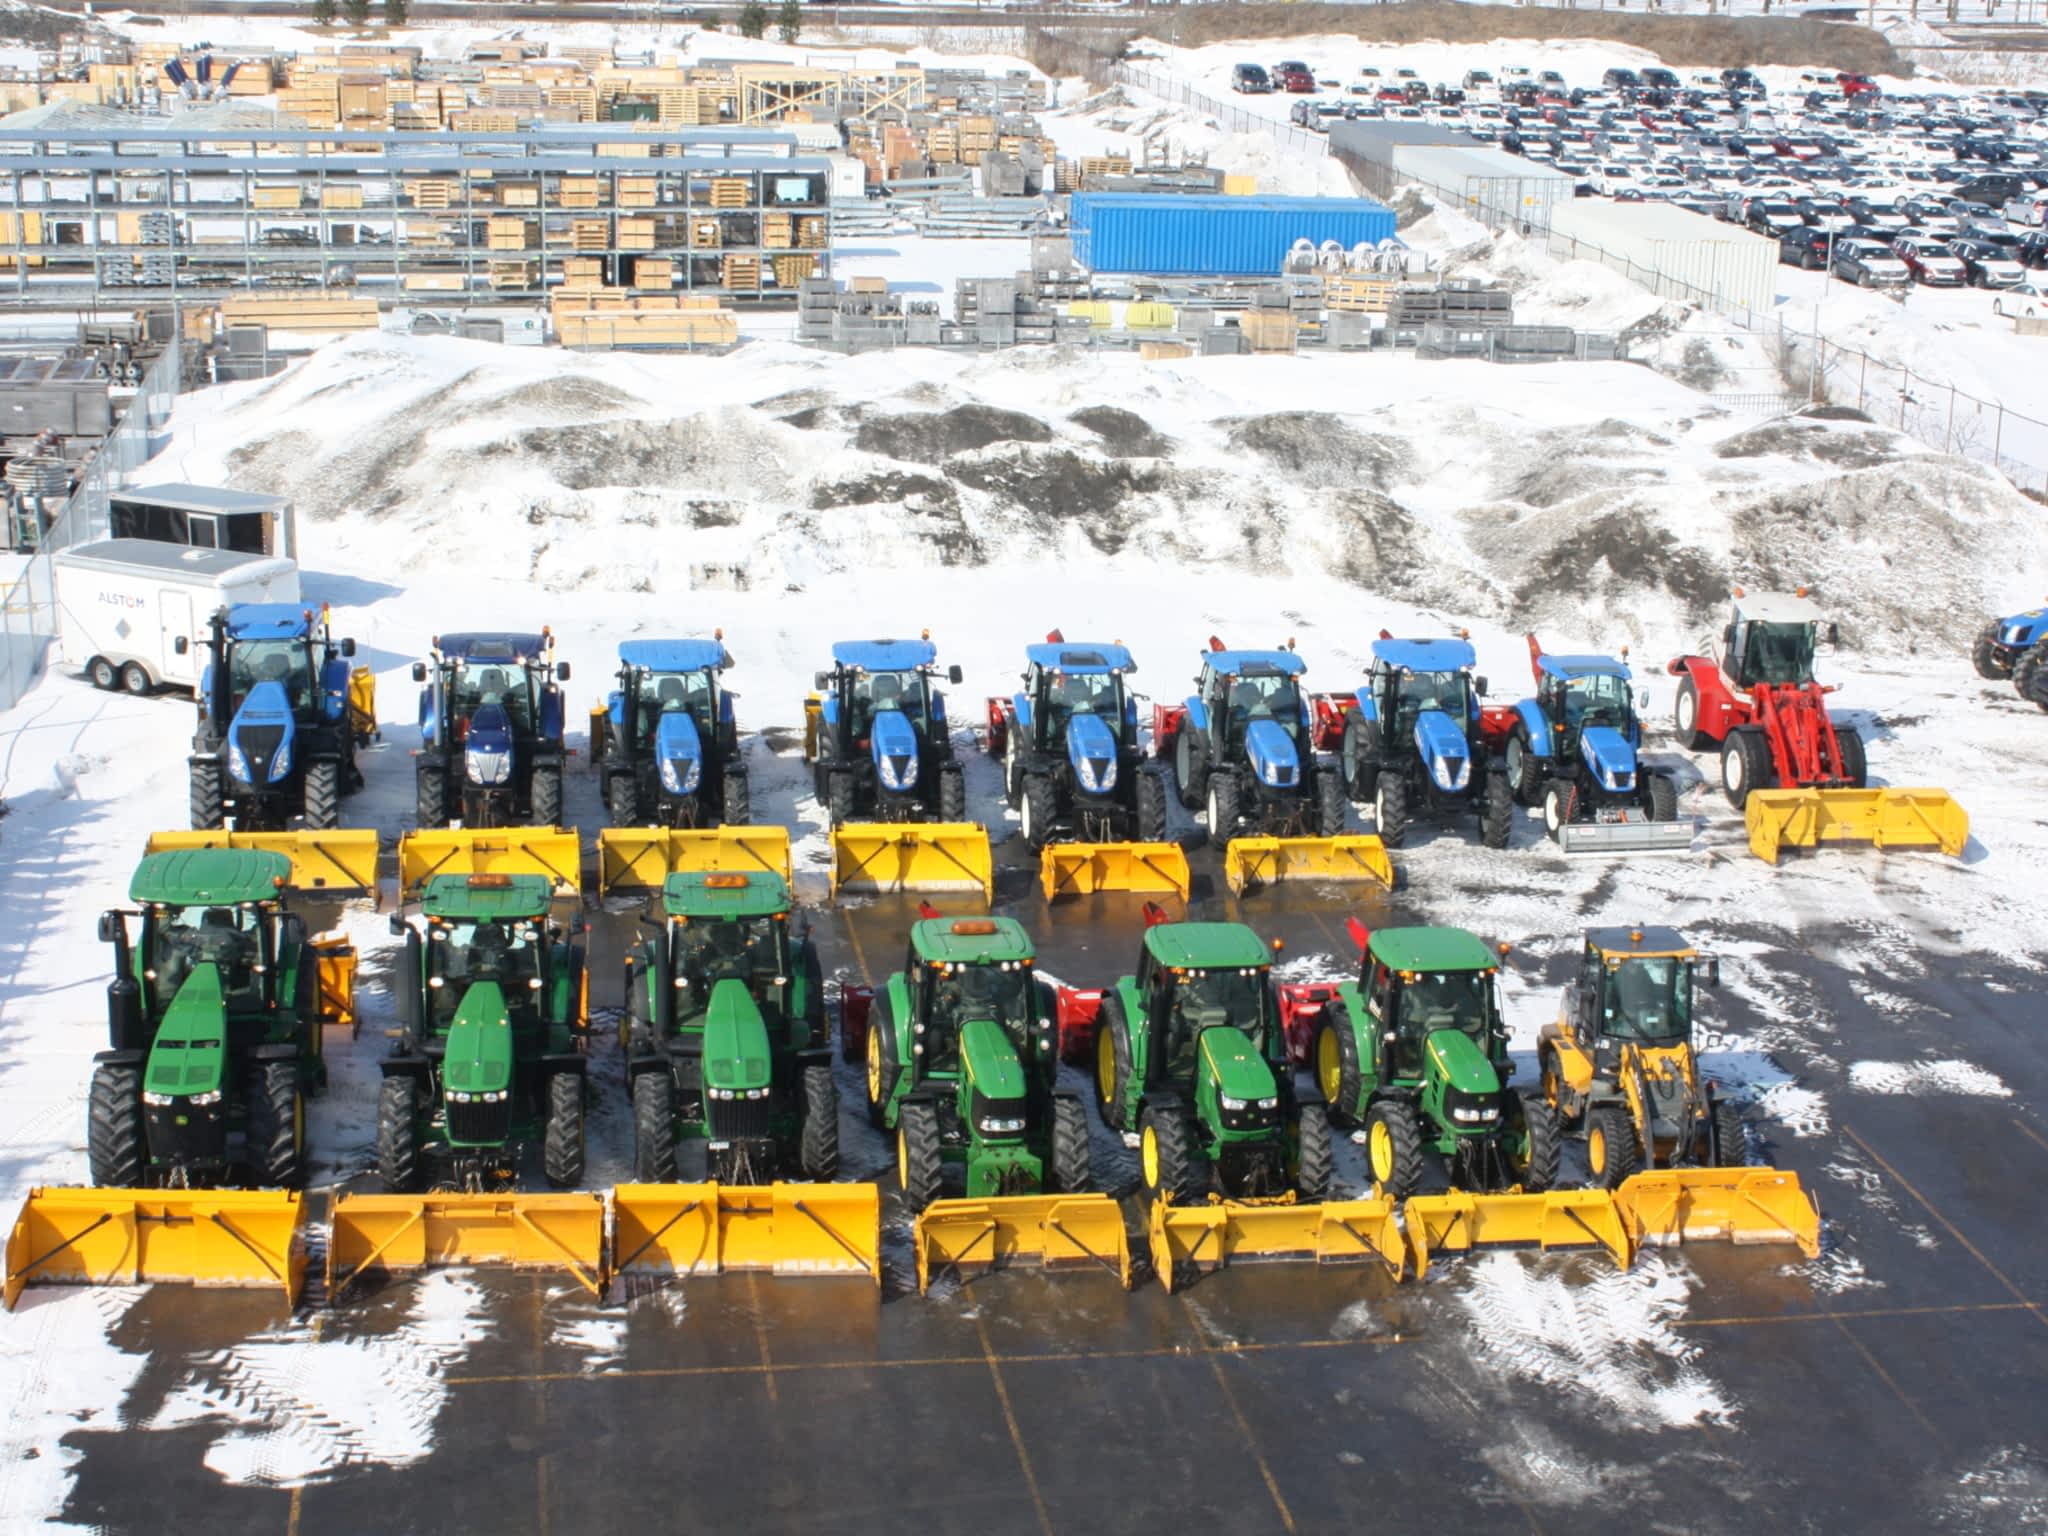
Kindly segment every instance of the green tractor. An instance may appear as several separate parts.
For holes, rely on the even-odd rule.
[[[663,888],[664,919],[629,962],[626,1048],[635,1138],[635,1179],[646,1183],[676,1179],[678,1138],[706,1140],[710,1177],[721,1183],[760,1184],[793,1177],[830,1181],[839,1168],[838,1097],[832,1074],[819,959],[808,932],[790,934],[791,892],[780,874],[758,872],[672,872]]]
[[[1335,1167],[1330,1122],[1324,1104],[1298,1095],[1286,1048],[1267,948],[1250,928],[1236,923],[1171,922],[1150,905],[1136,973],[1122,978],[1102,995],[1095,1040],[1096,1088],[1103,1118],[1114,1130],[1136,1133],[1147,1194],[1183,1205],[1203,1200],[1217,1187],[1229,1199],[1324,1199]]]
[[[1417,1191],[1429,1152],[1441,1159],[1453,1188],[1477,1192],[1546,1191],[1557,1181],[1561,1134],[1557,1113],[1549,1101],[1512,1090],[1507,1030],[1497,993],[1499,956],[1466,930],[1430,926],[1368,930],[1353,918],[1347,924],[1363,955],[1360,978],[1336,987],[1336,996],[1295,1014],[1291,1030],[1337,1120],[1365,1126],[1370,1173],[1381,1191],[1397,1200]]]
[[[905,969],[892,975],[868,1008],[842,1007],[843,1050],[865,1058],[868,1113],[876,1127],[895,1133],[902,1189],[913,1210],[922,1211],[953,1181],[968,1198],[1087,1192],[1094,1188],[1085,1107],[1078,1097],[1055,1091],[1059,1062],[1058,1042],[1046,996],[1035,975],[1033,946],[1021,926],[1011,918],[949,919],[929,911],[911,927]]]
[[[417,923],[394,914],[391,929],[404,938],[397,998],[400,1024],[396,1049],[383,1060],[376,1132],[376,1170],[388,1190],[407,1193],[427,1183],[476,1193],[510,1186],[521,1143],[541,1142],[546,1181],[563,1189],[581,1183],[584,1167],[587,989],[583,949],[547,923],[553,882],[536,874],[436,875],[425,881]]]
[[[319,956],[301,917],[284,909],[283,894],[292,863],[280,852],[198,848],[147,854],[132,877],[129,895],[138,912],[108,911],[100,919],[99,938],[114,947],[115,974],[108,990],[110,1049],[96,1055],[89,1096],[88,1157],[94,1185],[121,1188],[300,1187],[305,1177],[305,1097],[325,1086],[326,1070],[321,1054]],[[131,950],[127,918],[139,917],[139,933]]]

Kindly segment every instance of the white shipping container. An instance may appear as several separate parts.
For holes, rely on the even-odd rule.
[[[1776,291],[1779,249],[1775,240],[1688,210],[1660,203],[1618,203],[1595,199],[1575,199],[1557,203],[1551,211],[1549,249],[1555,257],[1601,261],[1661,296],[1721,308],[1741,307],[1760,314],[1772,308]]]
[[[300,601],[299,572],[295,561],[277,557],[135,539],[111,539],[61,550],[51,557],[60,654],[65,664],[85,672],[97,686],[143,692],[162,683],[196,690],[203,672],[209,618],[221,605]]]
[[[1480,144],[1396,144],[1389,159],[1396,176],[1417,181],[1461,205],[1461,210],[1472,217],[1540,230],[1558,202],[1572,199],[1575,183],[1572,177],[1523,157]]]

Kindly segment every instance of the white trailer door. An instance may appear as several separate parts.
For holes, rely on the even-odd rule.
[[[188,589],[164,588],[159,591],[160,639],[157,653],[162,681],[195,685],[198,680],[199,648],[193,645],[184,656],[176,653],[179,638],[189,639],[193,634],[193,613],[192,594]]]

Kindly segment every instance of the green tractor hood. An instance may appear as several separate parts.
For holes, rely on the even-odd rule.
[[[1027,1077],[1010,1038],[1000,1025],[989,1019],[971,1019],[960,1028],[960,1056],[963,1082],[971,1092],[967,1112],[975,1116],[977,1138],[1001,1140],[1022,1139],[1026,1114]],[[1015,1119],[1018,1123],[1017,1131],[998,1134],[981,1131],[979,1120],[984,1117],[999,1120]]]
[[[466,990],[448,1032],[443,1063],[443,1087],[450,1093],[483,1094],[505,1092],[511,1087],[514,1059],[513,1039],[504,992],[497,982],[477,981]]]
[[[184,980],[162,1019],[149,1052],[144,1087],[147,1093],[176,1097],[219,1092],[223,1085],[227,1040],[226,1007],[218,969],[213,963],[200,963]]]
[[[1203,1030],[1200,1036],[1200,1054],[1204,1071],[1213,1081],[1219,1096],[1255,1102],[1276,1096],[1277,1088],[1272,1069],[1242,1031],[1234,1026],[1212,1026]]]
[[[1499,1094],[1502,1084],[1494,1066],[1470,1036],[1458,1029],[1439,1029],[1430,1033],[1426,1042],[1427,1074],[1439,1079],[1443,1087],[1474,1097],[1490,1097]]]
[[[713,986],[703,1024],[702,1069],[704,1087],[740,1093],[765,1089],[770,1085],[772,1063],[769,1037],[759,1006],[744,982],[726,978]]]

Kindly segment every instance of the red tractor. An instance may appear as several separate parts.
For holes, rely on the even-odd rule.
[[[1680,679],[1674,710],[1676,734],[1687,751],[1721,750],[1723,787],[1732,805],[1743,808],[1752,790],[1773,788],[1814,789],[1864,788],[1867,779],[1864,745],[1855,730],[1831,722],[1825,696],[1835,689],[1814,681],[1815,650],[1824,619],[1803,588],[1794,593],[1747,593],[1739,589],[1717,654],[1676,658],[1667,670]],[[1838,642],[1835,624],[1825,625],[1830,644]]]

